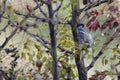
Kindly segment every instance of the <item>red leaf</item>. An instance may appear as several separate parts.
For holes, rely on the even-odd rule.
[[[116,6],[117,7],[113,6],[111,6],[107,9],[110,11],[114,13],[116,13],[118,11],[118,7]]]
[[[114,1],[113,0],[109,0],[108,3],[109,4],[110,4]]]
[[[88,13],[91,15],[96,15],[97,16],[99,14],[97,10],[92,10],[92,11]]]
[[[111,29],[113,28],[112,24],[115,19],[116,18],[111,17],[113,18],[108,18],[108,20],[104,22],[102,26],[101,25],[100,29],[103,30],[108,27]]]
[[[104,14],[104,10],[102,9],[100,9],[100,13],[101,15]]]
[[[88,79],[90,80],[98,80],[98,78],[101,80],[102,80],[107,76],[107,72],[109,71],[105,71],[101,72],[97,72],[95,75],[91,75],[93,76]]]
[[[100,27],[98,20],[95,18],[98,16],[94,16],[86,23],[88,24],[86,24],[89,29],[95,31]]]

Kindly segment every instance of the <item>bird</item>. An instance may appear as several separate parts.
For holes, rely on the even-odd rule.
[[[84,24],[80,24],[79,26],[78,24],[78,36],[79,40],[82,44],[87,43],[89,47],[91,47],[93,42],[92,35],[85,30],[84,28]]]
[[[78,26],[77,24],[78,32],[78,37],[79,41],[82,45],[82,49],[86,48],[84,49],[88,48],[92,48],[91,47],[93,43],[93,39],[91,34],[84,29],[84,24],[79,24]],[[89,50],[92,51],[92,49]]]

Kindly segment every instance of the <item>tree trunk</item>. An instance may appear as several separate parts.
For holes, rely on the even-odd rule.
[[[79,0],[71,0],[72,10],[72,18],[71,22],[72,32],[75,44],[75,49],[76,47],[75,51],[76,49],[75,54],[75,60],[78,72],[79,76],[79,80],[87,80],[87,73],[84,63],[83,65],[84,61],[81,57],[83,57],[82,52],[79,47],[80,44],[79,43],[78,34],[77,27],[79,16],[79,8],[80,10],[79,4]]]
[[[56,33],[54,24],[52,23],[53,19],[53,12],[51,0],[49,1],[50,5],[49,3],[48,6],[49,17],[51,20],[49,22],[50,35],[51,41],[51,52],[53,60],[53,80],[59,80],[58,73],[57,65],[58,65],[57,55],[56,46]]]

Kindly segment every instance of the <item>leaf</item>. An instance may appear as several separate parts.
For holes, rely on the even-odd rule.
[[[102,59],[102,65],[104,65],[104,61],[105,55]]]
[[[102,59],[102,63],[103,65],[107,65],[108,63],[108,59],[107,61],[106,57],[105,55]]]
[[[99,14],[97,10],[93,10],[90,12],[88,13],[93,16],[96,15],[97,16]]]
[[[26,53],[22,52],[21,55],[22,58],[26,59]]]
[[[116,6],[117,7],[113,6],[109,6],[108,10],[111,12],[115,13],[118,12],[118,7]]]
[[[118,55],[114,55],[114,56],[109,59],[111,60],[116,60],[117,56]]]
[[[26,49],[30,51],[30,49],[28,45],[27,44],[26,42],[24,45],[24,49]]]
[[[107,65],[108,64],[108,60],[106,59],[105,58],[104,64]]]
[[[7,10],[11,11],[12,10],[12,6],[10,5],[8,5],[7,8]]]
[[[113,52],[117,52],[118,48],[113,48],[113,50],[112,48]]]
[[[93,16],[87,23],[88,24],[86,24],[89,29],[95,31],[100,27],[100,25],[97,19],[97,16]]]
[[[39,52],[41,49],[40,45],[35,44],[35,47]]]
[[[48,61],[47,57],[43,57],[42,61],[44,62]]]
[[[119,53],[120,55],[120,49],[118,48],[114,48],[112,49],[114,53]]]
[[[108,27],[110,28],[108,29],[112,29],[113,28],[112,23],[113,25],[113,21],[117,20],[113,17],[111,17],[107,19],[100,28],[102,30],[103,30]]]
[[[19,76],[18,75],[17,80],[24,80],[23,76]]]
[[[41,58],[41,57],[38,52],[36,56],[38,60],[39,59]]]
[[[30,61],[34,60],[33,59],[33,55],[31,53],[27,53]]]
[[[92,75],[93,76],[88,79],[90,80],[103,80],[103,77],[107,76],[108,71],[104,71],[102,72],[96,72],[96,74]]]
[[[75,78],[75,75],[73,70],[72,69],[70,73],[73,78]]]

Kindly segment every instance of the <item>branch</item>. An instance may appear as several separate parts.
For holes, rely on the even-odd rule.
[[[59,48],[61,51],[66,53],[66,55],[69,55],[74,54],[74,52],[67,50],[65,48],[58,46],[56,47]],[[68,53],[69,54],[67,54],[67,53]]]
[[[120,65],[120,62],[119,62],[115,64],[115,68],[116,67]]]
[[[52,51],[51,50],[49,46],[48,47],[48,43],[50,46],[50,42],[44,39],[42,35],[34,34],[31,33],[26,30],[27,29],[22,28],[26,33],[36,39],[36,41],[40,42],[47,50],[48,48],[48,52]],[[66,53],[66,55],[70,55],[75,53],[73,52],[65,49],[65,48],[58,46],[56,47],[61,50],[61,51]]]
[[[18,29],[17,26],[12,33],[8,36],[0,47],[0,52],[1,50],[1,49],[5,47],[5,46],[8,42],[16,33]]]
[[[39,24],[40,20],[41,21],[40,19],[36,19],[34,22],[34,23],[31,24],[27,23],[26,24],[26,28],[23,30],[27,30],[27,28],[34,27],[38,24]]]
[[[17,23],[12,21],[8,15],[8,17],[4,16],[1,17],[3,18],[7,20],[8,20],[8,24],[12,26],[18,26]],[[7,26],[7,25],[6,24],[6,26]]]
[[[30,15],[31,18],[36,18],[37,21],[38,19],[40,23],[40,21],[48,23],[49,21],[53,22],[52,20],[48,18],[46,19],[47,18],[42,18],[34,15]],[[69,21],[63,22],[59,20],[57,21],[53,21],[55,22],[53,23],[62,24],[69,24],[69,26],[71,22]],[[15,12],[17,15],[26,16],[26,14],[21,13],[17,11]]]
[[[46,44],[49,44],[49,42],[47,41],[41,36],[37,34],[33,34],[29,32],[26,30],[24,30],[26,33],[36,39],[36,41],[40,42],[44,47],[48,49],[48,52],[52,51],[51,50],[49,46]]]
[[[21,22],[20,21],[19,25],[16,26],[16,27],[11,34],[7,37],[6,38],[2,45],[0,47],[0,51],[4,48],[11,38],[15,35],[17,31],[27,19],[29,15],[28,15],[26,16],[25,16]],[[7,19],[8,19],[8,18],[7,17]],[[14,26],[15,26],[15,25],[14,24]]]
[[[5,27],[0,30],[0,32],[3,31],[5,32],[7,27],[9,26],[9,22]]]
[[[50,1],[44,0],[40,0],[42,4],[43,3],[47,5],[51,4],[48,2]]]
[[[103,55],[103,51],[104,52],[106,48],[110,43],[111,42],[117,37],[120,36],[120,28],[118,28],[114,34],[110,37],[108,41],[104,43],[101,49],[97,55],[93,58],[91,63],[90,64],[87,68],[87,70],[91,69],[94,65],[96,61],[100,58],[101,55]]]
[[[6,4],[7,0],[4,0],[3,3],[3,7],[0,13],[0,20],[1,22],[1,18],[5,12],[6,8]],[[2,6],[1,5],[1,7],[2,7]]]
[[[47,17],[47,14],[42,10],[41,6],[38,1],[39,0],[34,0],[34,1],[42,14],[46,17]]]
[[[53,14],[58,11],[61,7],[63,2],[63,0],[61,0],[61,2],[57,8],[53,11]]]
[[[9,48],[5,48],[4,51],[5,49],[6,54],[8,54],[12,52],[14,52],[18,49],[16,48],[11,48],[13,49]]]
[[[79,10],[79,13],[83,12],[81,11],[86,11],[90,9],[100,5],[104,3],[109,2],[109,0],[101,0],[97,2],[94,2],[85,6],[84,8]]]

